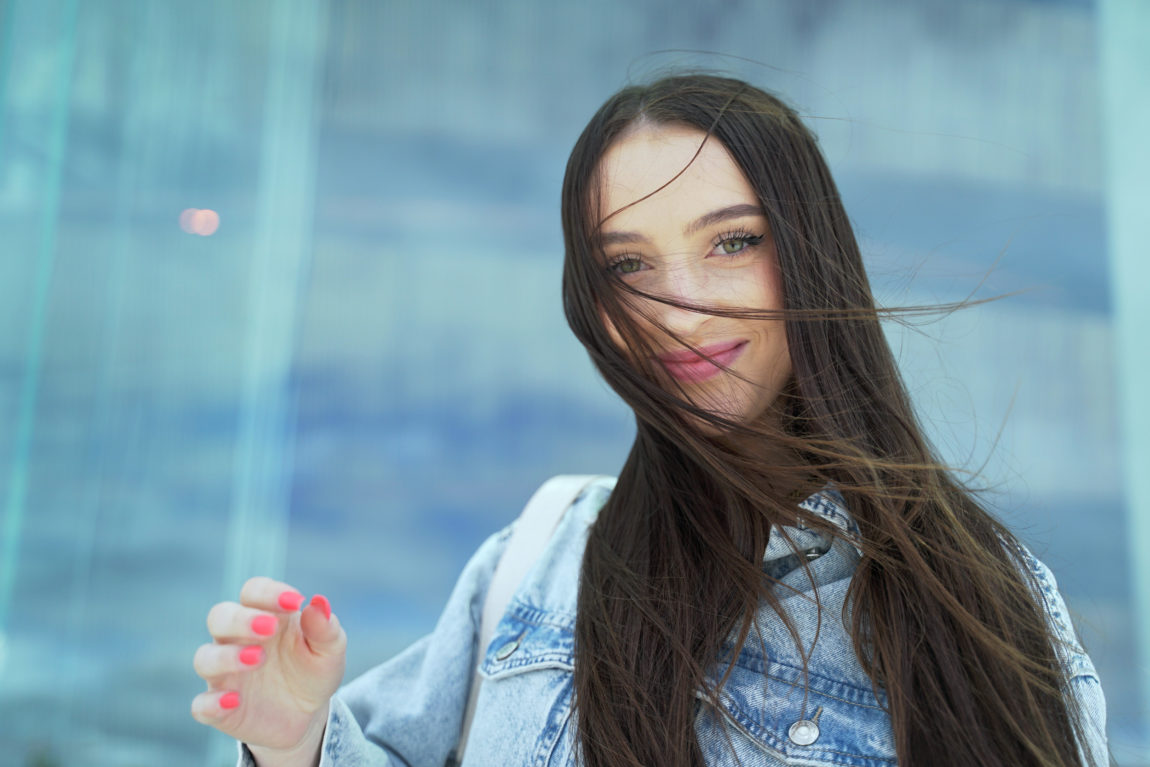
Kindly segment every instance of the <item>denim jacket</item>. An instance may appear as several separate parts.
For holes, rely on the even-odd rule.
[[[573,707],[573,636],[581,561],[589,527],[611,491],[611,481],[598,481],[585,490],[563,516],[554,535],[512,599],[487,648],[476,648],[479,620],[488,583],[510,535],[510,527],[490,537],[467,564],[433,632],[394,658],[345,685],[333,700],[321,751],[321,767],[442,767],[453,763],[478,651],[481,685],[462,767],[518,766],[571,767],[575,764]],[[731,746],[743,766],[848,765],[859,767],[894,767],[897,758],[884,695],[876,692],[856,657],[841,610],[860,552],[846,540],[807,529],[786,528],[798,552],[773,530],[764,557],[764,570],[782,582],[778,595],[810,653],[807,677],[792,638],[776,613],[764,606],[757,617],[762,642],[752,631],[714,705],[700,705],[695,730],[708,765],[734,765]],[[1078,696],[1086,721],[1085,754],[1100,766],[1106,764],[1105,703],[1098,676],[1076,638],[1050,570],[1027,552],[1026,559],[1042,589],[1051,621],[1063,644],[1069,694]],[[836,492],[823,490],[801,504],[852,534],[858,533]],[[800,557],[808,562],[823,610],[815,610],[811,584]],[[722,660],[712,669],[716,681],[727,669]],[[252,765],[247,748],[241,748],[241,765]]]

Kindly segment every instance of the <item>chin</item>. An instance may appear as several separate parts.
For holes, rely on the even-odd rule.
[[[696,406],[720,418],[739,424],[749,424],[757,419],[770,408],[771,400],[760,396],[754,396],[761,393],[756,391],[744,391],[745,387],[727,385],[718,391],[689,394],[689,400]]]
[[[694,403],[699,407],[715,417],[737,425],[747,425],[751,423],[761,414],[761,410],[752,410],[743,403],[731,402],[721,403]],[[729,432],[731,427],[721,424],[717,424],[689,413],[686,419],[702,433],[708,436],[718,436]]]

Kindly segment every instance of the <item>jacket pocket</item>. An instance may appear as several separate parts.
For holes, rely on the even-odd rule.
[[[542,611],[513,600],[483,653],[479,668],[480,685],[472,728],[463,764],[467,767],[471,765],[513,764],[555,767],[572,765],[573,641],[574,621],[552,611]]]
[[[552,611],[545,611],[514,601],[497,626],[490,643],[484,652],[480,673],[484,679],[498,679],[540,668],[560,669],[569,672],[573,671],[574,621]]]
[[[897,763],[892,732],[884,701],[880,701],[871,689],[863,689],[821,674],[815,669],[804,675],[802,669],[769,662],[764,664],[737,665],[719,694],[719,700],[706,707],[700,718],[699,735],[705,754],[717,757],[721,750],[730,748],[720,731],[726,725],[736,752],[745,764],[803,764],[850,765],[856,767],[894,767]],[[725,722],[716,721],[719,711]]]

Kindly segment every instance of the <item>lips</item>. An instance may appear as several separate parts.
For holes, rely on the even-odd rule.
[[[691,350],[668,352],[658,355],[657,359],[675,379],[682,381],[696,382],[708,379],[718,374],[728,367],[742,354],[748,342],[742,339],[735,341],[714,344],[698,348],[698,353]]]

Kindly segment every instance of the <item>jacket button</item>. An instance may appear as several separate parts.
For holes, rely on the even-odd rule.
[[[517,650],[520,644],[521,637],[517,637],[517,638],[505,644],[498,649],[495,654],[495,661],[501,661],[505,660],[509,657]]]
[[[819,736],[820,732],[818,725],[813,721],[804,719],[796,722],[789,727],[788,734],[789,739],[795,744],[801,746],[808,746],[814,743]]]

